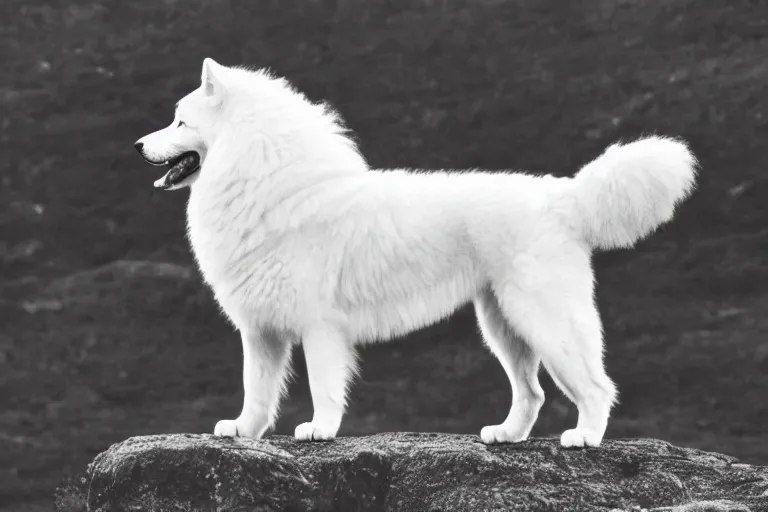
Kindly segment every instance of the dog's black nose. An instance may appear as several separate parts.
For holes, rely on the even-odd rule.
[[[140,153],[141,153],[144,145],[143,142],[137,142],[134,144],[134,148]]]

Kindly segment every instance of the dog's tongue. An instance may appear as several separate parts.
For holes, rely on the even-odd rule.
[[[169,178],[170,170],[169,173],[168,173],[159,179],[154,182],[154,187],[158,188],[167,189],[171,187],[173,185],[169,182]]]

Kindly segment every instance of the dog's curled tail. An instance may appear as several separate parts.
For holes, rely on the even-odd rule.
[[[594,248],[610,249],[630,247],[673,217],[675,207],[694,190],[698,163],[685,142],[667,137],[652,136],[626,144],[614,144],[607,148],[604,153],[583,167],[575,177],[573,182],[577,209],[580,215],[586,241]]]

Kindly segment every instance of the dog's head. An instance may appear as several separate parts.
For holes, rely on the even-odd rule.
[[[154,183],[156,187],[168,190],[180,189],[192,185],[197,177],[208,150],[212,146],[218,115],[224,93],[223,76],[228,70],[208,57],[204,62],[200,87],[181,99],[177,104],[173,121],[165,128],[140,138],[134,145],[145,161],[153,165],[167,167],[167,173]]]
[[[300,160],[311,163],[312,172],[359,172],[368,169],[354,142],[345,136],[346,130],[339,115],[326,105],[313,103],[283,79],[272,75],[269,71],[223,66],[208,58],[203,61],[201,85],[178,102],[173,122],[165,128],[140,138],[134,145],[146,162],[168,168],[166,174],[154,183],[156,187],[169,190],[192,186],[202,172],[213,172],[203,167],[207,156],[213,159],[225,154],[228,159],[248,159],[248,172],[291,168],[290,163]],[[215,172],[227,172],[224,168]]]

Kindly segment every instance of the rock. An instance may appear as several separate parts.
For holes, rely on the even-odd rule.
[[[168,278],[184,280],[191,280],[194,276],[194,268],[170,263],[135,260],[118,260],[111,263],[92,269],[82,271],[57,279],[46,289],[45,293],[53,295],[70,294],[75,290],[100,284],[121,283],[131,279],[149,279]]]
[[[6,264],[14,263],[27,260],[31,258],[43,248],[43,244],[40,240],[30,239],[18,243],[14,245],[10,246],[4,242],[0,242],[0,260]]]
[[[768,467],[744,465],[727,456],[679,447],[649,439],[605,441],[599,449],[562,450],[555,439],[536,439],[514,445],[484,446],[476,436],[400,433],[341,439],[322,443],[299,443],[288,437],[276,436],[262,441],[214,437],[210,435],[162,435],[130,438],[107,449],[89,465],[84,476],[57,490],[57,511],[245,511],[420,511],[429,512],[502,510],[569,511],[749,511],[768,510]]]
[[[136,260],[118,260],[96,268],[83,270],[56,279],[33,297],[29,297],[19,304],[26,313],[54,312],[75,307],[95,308],[104,307],[108,308],[124,307],[128,299],[149,308],[167,307],[167,302],[178,296],[186,300],[196,299],[196,295],[207,290],[197,278],[194,267],[170,263]],[[182,304],[176,303],[175,307],[182,307]]]

